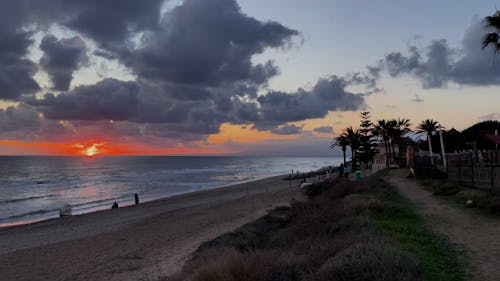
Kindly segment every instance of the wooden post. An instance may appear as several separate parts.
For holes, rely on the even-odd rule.
[[[462,165],[461,160],[461,156],[459,153],[458,160],[458,184],[461,185],[461,167]]]
[[[447,171],[447,167],[446,156],[444,144],[442,132],[443,128],[441,128],[443,127],[439,128],[439,133],[441,148],[442,155],[443,165],[446,171]]]
[[[491,176],[490,174],[491,182],[491,189],[493,192],[494,188],[494,166],[493,157],[491,157],[490,165],[491,171],[490,169]]]
[[[472,158],[471,173],[471,180],[472,188],[474,188],[474,163],[475,165],[474,161],[475,163],[474,158],[474,154]]]

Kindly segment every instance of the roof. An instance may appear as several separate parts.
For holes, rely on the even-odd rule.
[[[491,141],[496,144],[500,144],[500,136],[498,135],[490,134],[486,134],[485,137]]]

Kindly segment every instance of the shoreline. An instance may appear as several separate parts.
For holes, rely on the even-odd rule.
[[[157,198],[143,200],[139,205],[145,204],[159,200],[162,200],[192,193],[203,192],[203,191],[234,186],[241,184],[249,183],[262,180],[267,178],[271,178],[281,176],[285,177],[287,174],[283,174],[279,175],[268,175],[247,180],[237,182],[229,184],[219,185],[199,190],[177,193]],[[0,231],[8,228],[34,224],[43,222],[45,221],[61,219],[63,217],[55,216],[46,216],[48,217],[43,217],[24,220],[15,220],[8,222],[0,222]],[[93,207],[88,208],[89,212],[79,212],[82,210],[77,210],[77,213],[70,216],[72,217],[81,216],[89,214],[111,210],[111,205],[107,208],[100,208],[99,206]],[[124,208],[131,207],[136,205],[132,203],[127,203],[124,205],[120,205],[119,209],[120,208]],[[59,210],[53,210],[48,212],[46,213],[59,212]],[[94,202],[84,203],[87,204],[91,204]],[[119,197],[116,201],[120,201]],[[129,200],[132,202],[132,199]]]
[[[12,279],[36,279],[35,276],[45,276],[51,280],[63,280],[67,279],[80,280],[90,279],[123,280],[136,280],[145,276],[153,279],[157,277],[171,274],[178,270],[191,253],[203,242],[258,218],[274,207],[289,204],[294,200],[300,200],[301,196],[300,189],[294,185],[290,189],[288,181],[284,181],[280,175],[238,184],[187,193],[143,203],[139,205],[106,210],[80,215],[46,220],[36,223],[0,228],[0,269],[5,277]]]

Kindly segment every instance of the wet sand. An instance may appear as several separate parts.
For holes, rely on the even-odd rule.
[[[298,188],[294,185],[290,188],[288,182],[282,180],[283,175],[235,185],[191,193],[153,201],[138,205],[77,216],[58,218],[32,224],[0,229],[0,280],[156,280],[161,276],[172,274],[180,268],[188,257],[202,242],[213,238],[220,234],[234,229],[261,216],[274,207],[288,204],[293,200],[302,198]]]

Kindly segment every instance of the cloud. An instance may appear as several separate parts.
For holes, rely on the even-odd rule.
[[[88,61],[87,50],[84,42],[81,38],[77,36],[70,38],[65,38],[58,40],[54,35],[47,35],[41,40],[40,49],[45,53],[40,60],[40,64],[50,76],[55,90],[64,91],[68,90],[73,76],[73,72]]]
[[[38,83],[33,79],[33,75],[37,72],[37,65],[30,60],[25,58],[29,47],[32,43],[31,36],[31,32],[19,29],[14,23],[17,23],[12,16],[8,16],[8,11],[0,8],[0,95],[0,99],[9,100],[16,100],[25,94],[30,94],[34,93],[40,89]],[[14,22],[9,22],[10,18]]]
[[[291,124],[288,124],[281,126],[271,130],[272,133],[282,135],[294,135],[302,133],[303,129],[304,128]]]
[[[289,43],[292,36],[297,35],[297,31],[288,28],[276,22],[261,22],[242,13],[240,8],[234,0],[216,0],[212,1],[198,0],[186,0],[181,4],[165,14],[158,29],[144,34],[141,47],[123,54],[120,59],[140,77],[144,79],[191,85],[220,86],[237,82],[241,82],[259,85],[267,82],[269,78],[277,74],[278,70],[272,61],[254,65],[251,60],[254,55],[262,53],[266,48],[276,48],[281,47]]]
[[[400,52],[391,52],[384,57],[375,68],[382,70],[386,70],[389,75],[393,77],[399,77],[403,75],[409,75],[419,79],[422,84],[423,88],[446,88],[451,81],[460,85],[479,86],[500,85],[500,69],[493,67],[493,56],[490,51],[481,49],[482,40],[488,30],[485,26],[483,21],[475,20],[470,27],[466,30],[460,48],[452,48],[445,39],[435,40],[431,42],[424,48],[420,49],[415,46],[409,46],[407,55]]]
[[[314,128],[313,131],[315,132],[322,133],[326,133],[330,134],[334,133],[333,127],[331,126],[319,126],[321,127]]]
[[[337,110],[342,111],[354,111],[364,107],[364,98],[362,94],[355,94],[346,90],[347,84],[345,79],[334,76],[319,80],[310,91],[300,89],[294,93],[288,93],[276,91],[272,91],[257,98],[260,108],[260,120],[270,122],[292,122],[315,118],[321,118],[327,115],[328,112]]]
[[[24,139],[23,135],[39,138],[50,136],[54,138],[64,137],[111,136],[118,138],[169,143],[198,141],[218,132],[222,123],[247,125],[260,130],[268,130],[278,134],[302,134],[302,128],[288,123],[323,117],[330,111],[353,111],[364,107],[364,97],[377,89],[354,93],[346,89],[351,86],[364,85],[368,88],[375,88],[380,71],[373,67],[341,77],[333,76],[321,79],[309,90],[299,89],[294,92],[283,92],[267,89],[268,80],[280,73],[273,60],[256,63],[253,58],[271,48],[287,50],[300,32],[275,21],[262,21],[243,13],[236,0],[186,0],[161,15],[162,0],[139,1],[125,0],[118,4],[107,1],[54,0],[47,3],[33,0],[3,1],[0,5],[0,87],[0,99],[18,101],[18,105],[1,111],[3,137],[14,136]],[[96,56],[103,60],[117,63],[133,75],[133,81],[125,81],[111,78],[70,88],[74,73]],[[51,79],[54,92],[44,94],[33,77],[39,70],[45,71]],[[41,55],[40,61],[34,62],[28,58],[30,48],[39,48]],[[57,37],[47,32],[62,29]],[[40,44],[35,40],[43,36]]]
[[[491,114],[484,115],[479,117],[479,119],[486,121],[493,120],[500,120],[500,113],[489,113]]]
[[[68,132],[66,128],[57,121],[52,121],[46,120],[34,107],[21,103],[15,106],[10,106],[5,109],[0,109],[0,139],[21,140],[30,140],[28,141],[43,140],[55,136],[60,136],[65,134]]]
[[[60,0],[55,2],[53,17],[57,18],[56,13],[63,13],[58,20],[59,23],[69,28],[85,35],[97,42],[99,46],[107,50],[116,51],[121,50],[125,47],[128,47],[129,41],[136,33],[146,30],[153,30],[157,28],[160,20],[160,10],[163,0],[150,0],[144,1],[128,0],[124,0],[117,3],[112,1],[90,0],[85,1],[73,0]]]
[[[267,140],[256,143],[247,143],[243,144],[237,143],[226,143],[225,147],[232,150],[239,151],[241,155],[264,156],[321,156],[321,157],[328,156],[341,156],[343,151],[339,148],[330,149],[331,142],[331,138],[326,138],[306,135],[302,135],[295,139],[285,141],[281,140]],[[335,159],[331,158],[333,162]]]
[[[138,101],[137,97],[139,89],[138,85],[134,82],[127,82],[109,78],[89,86],[80,86],[71,91],[56,95],[50,93],[45,95],[43,99],[31,100],[30,104],[36,106],[48,119],[57,120],[127,120],[131,118],[136,114]]]

